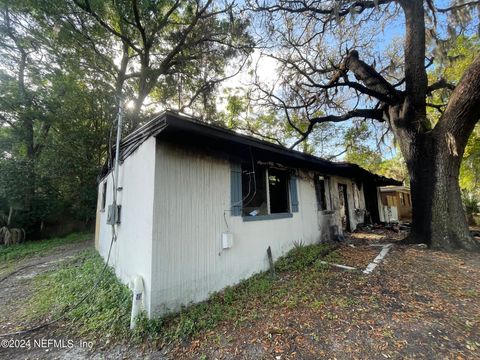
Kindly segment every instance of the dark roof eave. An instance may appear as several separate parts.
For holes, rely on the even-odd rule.
[[[310,169],[347,177],[352,177],[359,181],[367,178],[377,186],[392,185],[402,185],[399,181],[374,174],[366,170],[355,164],[345,163],[338,163],[323,159],[294,150],[288,149],[276,144],[271,143],[242,134],[236,133],[235,131],[198,121],[192,118],[169,111],[165,111],[158,115],[141,127],[130,134],[122,141],[121,150],[121,160],[123,160],[136,150],[147,138],[152,136],[163,137],[173,133],[180,134],[193,134],[201,138],[205,139],[205,144],[208,144],[207,140],[218,142],[222,141],[229,144],[233,144],[251,147],[272,155],[298,164],[298,167]]]
[[[221,140],[246,146],[250,146],[254,148],[263,150],[276,155],[298,161],[305,167],[313,170],[318,169],[342,176],[348,177],[363,178],[367,177],[378,186],[389,185],[401,185],[401,182],[378,175],[372,173],[355,164],[345,163],[338,163],[323,159],[295,150],[290,149],[242,134],[237,133],[231,130],[208,124],[177,114],[170,112],[165,112],[164,114],[167,124],[166,132],[174,127],[177,131],[194,132],[200,136],[204,136],[212,139]]]

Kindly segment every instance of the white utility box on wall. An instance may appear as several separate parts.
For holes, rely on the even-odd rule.
[[[232,247],[233,245],[233,234],[229,232],[226,232],[222,233],[222,249],[228,249]]]

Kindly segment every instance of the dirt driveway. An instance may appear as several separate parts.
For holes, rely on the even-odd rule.
[[[64,262],[69,260],[82,251],[93,246],[93,240],[86,241],[58,246],[41,255],[31,256],[25,259],[18,260],[13,266],[7,266],[0,267],[0,333],[3,334],[13,332],[31,327],[37,324],[32,324],[25,320],[23,312],[22,303],[28,300],[34,290],[34,277],[43,272],[54,269]],[[0,359],[51,358],[44,348],[37,351],[26,352],[25,349],[6,349],[0,348]],[[47,338],[49,333],[52,329],[46,329],[35,333],[24,336],[12,336],[0,339],[1,340],[6,339],[10,341],[32,338],[38,339]],[[84,358],[83,355],[77,358]]]

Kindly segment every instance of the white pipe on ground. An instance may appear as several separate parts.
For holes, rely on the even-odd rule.
[[[354,267],[334,263],[330,263],[325,261],[320,261],[320,263],[336,267],[346,270],[356,270],[356,268]]]
[[[378,265],[384,258],[388,253],[393,245],[394,244],[389,243],[384,245],[381,251],[373,261],[367,267],[363,272],[365,274],[370,274]]]

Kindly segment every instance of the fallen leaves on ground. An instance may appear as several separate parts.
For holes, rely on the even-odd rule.
[[[264,303],[254,302],[245,308],[242,318],[221,323],[212,331],[200,333],[194,338],[175,345],[166,351],[167,358],[250,359],[393,359],[416,358],[479,359],[480,355],[480,255],[463,252],[447,253],[424,250],[417,247],[395,245],[380,266],[370,275],[333,269],[316,272],[308,270],[281,275],[272,288],[272,297],[285,297],[282,301]],[[366,247],[346,247],[339,250],[346,265],[364,264],[371,255]],[[276,292],[276,286],[290,288],[288,292]]]
[[[361,270],[365,269],[369,263],[371,263],[380,252],[383,248],[380,246],[375,246],[363,245],[359,246],[349,245],[340,247],[337,251],[342,259],[341,265],[345,265],[355,267]]]

